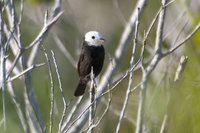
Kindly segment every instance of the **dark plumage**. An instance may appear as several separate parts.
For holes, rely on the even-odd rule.
[[[91,44],[88,44],[91,42],[84,41],[81,52],[78,63],[78,66],[79,82],[74,94],[76,96],[80,96],[84,94],[88,81],[90,81],[90,76],[92,66],[93,68],[93,72],[95,77],[98,76],[102,69],[104,60],[105,52],[104,48],[100,43],[104,42],[99,42],[99,39],[100,39],[104,40],[102,38],[95,38],[98,39]],[[95,42],[98,41],[98,42],[96,45]],[[92,36],[90,37],[95,37],[93,36]]]

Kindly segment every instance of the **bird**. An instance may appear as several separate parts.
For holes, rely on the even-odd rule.
[[[103,36],[100,32],[96,31],[90,31],[85,34],[85,35],[81,51],[77,66],[79,81],[77,86],[75,90],[74,96],[79,97],[77,96],[81,96],[84,94],[87,84],[90,80],[90,76],[92,68],[93,68],[93,71],[94,77],[97,77],[101,71],[103,66],[105,55],[105,50],[103,44],[105,40]]]

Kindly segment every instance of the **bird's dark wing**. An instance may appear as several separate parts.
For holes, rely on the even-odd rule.
[[[90,54],[91,54],[87,47],[83,46],[81,52],[78,63],[78,73],[80,78],[84,78],[90,74],[92,62]]]

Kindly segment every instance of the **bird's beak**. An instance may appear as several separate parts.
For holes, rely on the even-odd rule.
[[[100,42],[102,43],[106,41],[104,38],[100,38]]]

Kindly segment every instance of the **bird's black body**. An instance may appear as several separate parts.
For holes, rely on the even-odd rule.
[[[87,42],[84,41],[81,52],[80,57],[78,62],[78,66],[79,82],[74,95],[76,96],[80,96],[84,94],[85,89],[87,85],[87,83],[90,79],[91,68],[93,67],[93,72],[95,77],[98,76],[98,75],[102,69],[104,60],[105,52],[104,47],[102,45],[96,46],[88,45]]]

